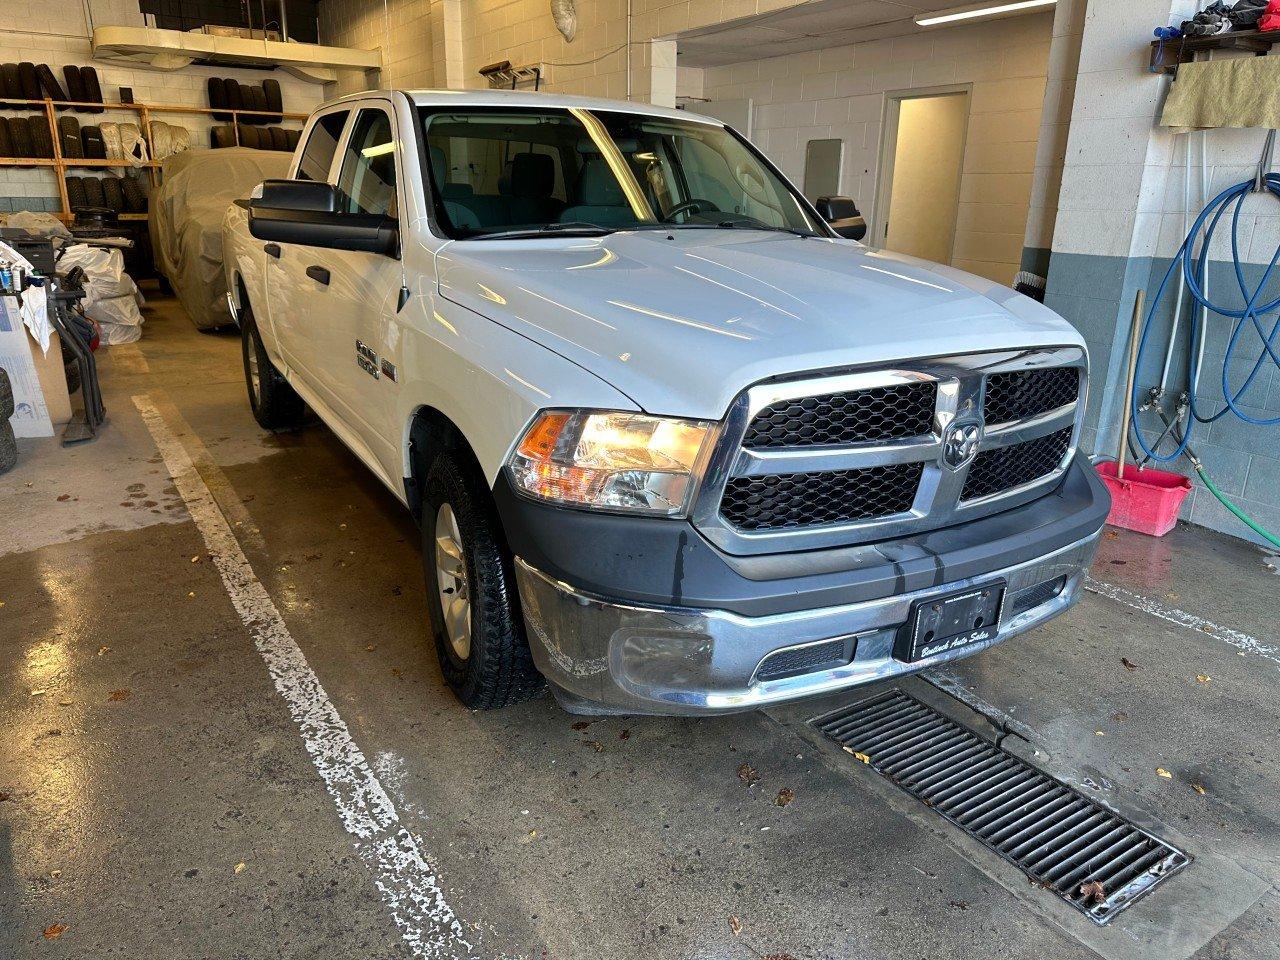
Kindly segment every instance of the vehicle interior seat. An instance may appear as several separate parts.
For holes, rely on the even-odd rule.
[[[510,170],[508,205],[510,222],[514,224],[538,224],[555,222],[564,207],[563,203],[552,195],[555,188],[555,164],[551,155],[529,152],[520,152],[513,157]]]
[[[447,163],[444,152],[439,146],[431,146],[430,151],[431,168],[436,182],[439,186],[442,204],[454,226],[466,229],[481,229],[481,222],[474,212],[462,203],[463,199],[472,196],[472,187],[468,184],[447,182]]]
[[[575,191],[576,203],[563,211],[559,218],[560,222],[586,222],[605,227],[615,227],[635,225],[638,221],[626,199],[624,192],[598,147],[591,141],[586,141],[578,145],[578,151],[585,156]]]

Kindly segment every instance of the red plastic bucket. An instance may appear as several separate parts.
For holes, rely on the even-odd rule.
[[[1140,469],[1132,465],[1126,466],[1124,480],[1116,478],[1117,464],[1113,462],[1102,462],[1094,466],[1111,493],[1112,504],[1107,523],[1126,529],[1158,537],[1167,534],[1176,524],[1181,506],[1192,487],[1190,479],[1179,474],[1152,469]]]

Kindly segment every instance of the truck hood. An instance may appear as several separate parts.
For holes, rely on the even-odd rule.
[[[590,238],[452,242],[439,251],[440,292],[447,299],[498,322],[595,373],[651,413],[719,420],[737,394],[752,383],[791,374],[944,355],[1041,346],[1084,345],[1069,323],[1032,300],[991,281],[894,253],[872,252],[857,243],[770,232],[737,230],[647,230]]]

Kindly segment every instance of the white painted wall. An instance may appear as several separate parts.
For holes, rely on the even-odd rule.
[[[3,0],[0,9],[0,62],[48,63],[63,86],[62,66],[69,63],[92,66],[97,70],[105,100],[117,100],[120,86],[132,87],[136,102],[172,104],[208,107],[206,80],[212,76],[234,77],[244,83],[259,83],[268,76],[280,80],[285,111],[308,112],[323,98],[322,86],[301,81],[283,72],[192,66],[172,73],[100,63],[90,60],[90,16],[94,25],[143,25],[136,0]],[[0,206],[18,209],[54,209],[50,205],[58,195],[54,172],[46,169],[0,168]],[[210,118],[194,115],[172,114],[152,117],[190,129],[193,146],[209,146],[208,130],[216,123]],[[137,122],[136,111],[76,115],[82,124],[110,121]],[[27,111],[0,111],[3,116],[37,116]]]
[[[972,84],[972,112],[967,141],[953,265],[1010,284],[1020,263],[1036,156],[1053,19],[1052,14],[1037,14],[947,29],[746,63],[705,69],[702,95],[712,100],[751,97],[755,102],[754,139],[793,179],[802,176],[806,142],[813,138],[838,137],[846,142],[842,192],[856,198],[869,219],[873,217],[886,92],[959,84]]]

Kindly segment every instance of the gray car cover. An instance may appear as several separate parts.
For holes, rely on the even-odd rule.
[[[163,160],[163,184],[151,194],[149,224],[156,267],[169,281],[195,326],[203,331],[232,323],[226,300],[226,285],[223,267],[222,224],[229,203],[247,198],[254,187],[265,179],[287,178],[292,154],[243,148],[226,148],[217,150],[197,149],[184,151]]]

